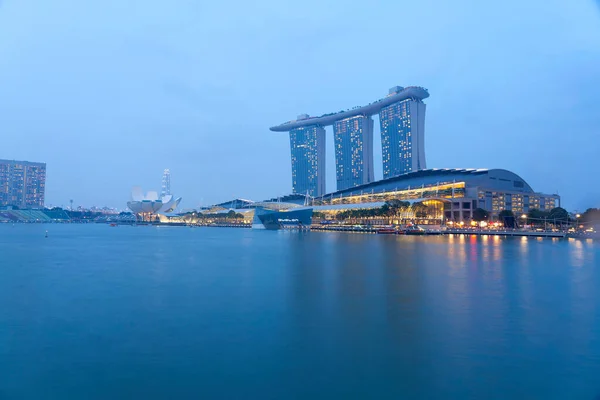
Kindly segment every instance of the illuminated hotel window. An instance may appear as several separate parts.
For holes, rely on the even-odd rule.
[[[341,190],[373,181],[372,134],[373,122],[371,118],[363,116],[355,116],[344,120],[336,121],[333,126],[334,132],[336,167],[336,173],[337,189]]]
[[[300,194],[308,194],[311,196],[318,196],[325,193],[325,132],[323,128],[319,126],[307,126],[294,129],[290,131],[290,141],[292,170],[293,192]]]
[[[413,171],[413,159],[412,148],[413,150],[411,120],[412,120],[411,107],[418,102],[408,99],[390,105],[381,109],[379,114],[382,140],[382,154],[384,178],[395,176]],[[417,160],[418,165],[422,160]],[[424,166],[424,160],[422,162]]]

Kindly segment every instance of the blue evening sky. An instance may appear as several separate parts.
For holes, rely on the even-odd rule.
[[[47,204],[66,205],[71,197],[77,205],[108,205],[124,208],[133,184],[158,191],[163,168],[171,168],[173,192],[184,197],[184,209],[240,197],[257,200],[292,192],[288,134],[270,132],[267,128],[305,113],[316,115],[362,105],[385,96],[392,85],[427,87],[426,152],[428,167],[505,168],[518,173],[538,191],[559,193],[570,210],[600,205],[600,9],[597,0],[520,0],[496,1],[466,0],[372,1],[368,2],[311,0],[294,2],[275,0],[238,1],[146,0],[0,0],[0,158],[47,162]],[[331,128],[328,128],[327,191],[336,189]],[[382,175],[378,121],[376,117],[375,165],[376,179]]]

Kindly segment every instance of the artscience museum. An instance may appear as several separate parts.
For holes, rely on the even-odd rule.
[[[149,191],[145,195],[141,187],[137,186],[132,189],[131,196],[131,200],[127,204],[128,208],[134,213],[142,218],[142,220],[147,221],[153,220],[158,215],[165,215],[174,212],[181,200],[181,197],[177,198],[170,194],[167,194],[159,198],[157,191]]]

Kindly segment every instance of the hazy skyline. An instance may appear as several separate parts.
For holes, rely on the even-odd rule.
[[[304,114],[318,115],[365,104],[385,96],[391,86],[419,85],[428,88],[425,145],[428,168],[506,168],[522,176],[537,191],[560,194],[567,209],[600,207],[600,189],[597,184],[600,120],[600,14],[597,2],[589,0],[490,3],[473,0],[447,2],[427,0],[416,2],[380,1],[352,4],[343,1],[288,3],[273,1],[208,3],[189,1],[105,1],[101,2],[8,0],[0,1],[0,158],[47,162],[47,204],[66,205],[72,197],[76,204],[125,208],[133,185],[160,192],[162,170],[171,169],[173,194],[183,197],[182,207],[189,208],[241,197],[258,200],[292,192],[289,135],[269,131],[269,127]],[[327,128],[327,192],[336,189],[332,130]],[[380,131],[375,117],[374,146],[375,179],[382,177]]]

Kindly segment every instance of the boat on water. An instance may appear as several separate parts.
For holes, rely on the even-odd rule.
[[[392,228],[381,228],[376,231],[377,234],[395,234],[397,233],[396,229]]]
[[[427,233],[424,229],[420,227],[415,225],[416,226],[410,226],[406,228],[403,232],[404,234],[409,235],[424,235]]]
[[[116,227],[119,226],[115,223],[110,223],[110,226],[112,227]]]

